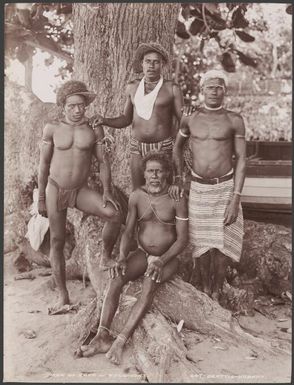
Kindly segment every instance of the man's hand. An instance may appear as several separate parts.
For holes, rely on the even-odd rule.
[[[180,181],[177,181],[169,187],[168,192],[169,196],[173,199],[177,201],[178,201],[183,197],[184,193],[184,190],[183,183],[180,179]]]
[[[147,277],[151,277],[151,279],[157,283],[159,283],[161,282],[163,266],[163,262],[161,258],[162,257],[149,255],[148,258],[148,266],[146,271],[144,275]]]
[[[119,205],[117,201],[113,198],[112,194],[108,191],[104,191],[103,196],[103,207],[105,207],[107,206],[107,202],[110,202],[114,206],[116,210],[119,210]]]
[[[224,223],[225,226],[230,225],[236,221],[238,215],[240,198],[234,196],[232,199],[232,200],[227,207],[225,212]]]
[[[126,272],[126,266],[127,268],[126,260],[124,259],[119,259],[119,260],[114,262],[113,266],[109,268],[109,275],[111,279],[113,279],[119,276],[121,271],[122,276],[124,276]]]
[[[183,114],[183,116],[188,116],[192,115],[195,111],[197,107],[192,105],[184,105],[181,110]]]
[[[89,119],[89,123],[93,128],[95,127],[103,124],[104,122],[104,118],[99,114],[97,114],[93,116]]]
[[[38,210],[39,214],[45,217],[47,217],[47,212],[45,200],[39,200],[38,203]]]

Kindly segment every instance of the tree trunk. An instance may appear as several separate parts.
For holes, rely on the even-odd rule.
[[[32,82],[33,64],[33,51],[32,54],[28,56],[30,57],[24,62],[25,72],[25,87],[26,87],[28,91],[32,92]]]

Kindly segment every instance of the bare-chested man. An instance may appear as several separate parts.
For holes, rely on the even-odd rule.
[[[41,215],[48,215],[50,230],[50,259],[52,266],[53,274],[59,293],[59,302],[52,308],[53,312],[62,306],[69,303],[69,295],[66,286],[65,261],[63,251],[65,240],[65,232],[67,211],[67,207],[74,207],[88,214],[99,216],[106,221],[102,232],[103,244],[103,253],[102,260],[107,260],[111,258],[111,254],[119,233],[121,225],[121,215],[111,192],[111,172],[109,162],[105,152],[103,142],[104,134],[101,125],[92,130],[85,115],[86,106],[93,101],[96,95],[88,91],[84,83],[77,81],[68,81],[57,91],[57,105],[63,107],[64,119],[46,124],[44,129],[41,147],[39,173],[38,179],[39,195],[38,210]],[[100,163],[100,176],[103,187],[103,195],[89,188],[87,183],[93,154]]]
[[[142,79],[137,79],[129,83],[126,88],[126,101],[123,114],[115,118],[104,118],[98,114],[91,118],[94,124],[101,124],[115,128],[122,128],[132,124],[132,134],[130,147],[131,157],[131,171],[133,190],[144,184],[144,180],[142,166],[142,158],[151,150],[161,150],[172,156],[172,150],[176,132],[173,126],[173,122],[174,116],[179,122],[182,114],[183,98],[180,89],[173,81],[163,79],[162,72],[164,63],[168,62],[168,54],[162,46],[157,43],[143,43],[138,48],[135,54],[134,68],[136,72],[143,72],[144,76]]]
[[[155,293],[160,284],[170,279],[177,270],[178,263],[177,256],[186,246],[188,239],[188,218],[187,203],[184,197],[177,201],[172,199],[168,194],[169,187],[167,180],[170,168],[170,161],[163,152],[150,152],[143,160],[144,177],[146,181],[145,185],[133,192],[130,197],[128,214],[126,227],[121,240],[120,249],[120,256],[115,267],[111,271],[111,281],[104,301],[100,323],[97,334],[89,345],[80,346],[79,355],[87,357],[99,353],[107,352],[106,356],[115,364],[120,364],[124,346],[129,337],[130,337],[152,303]],[[110,332],[111,323],[116,312],[123,286],[129,281],[133,281],[144,275],[141,295],[133,307],[126,323],[114,342]],[[135,230],[137,231],[139,246],[137,250],[130,253],[131,240],[133,239]]]
[[[239,262],[241,254],[243,234],[243,220],[240,199],[245,177],[246,148],[244,123],[242,117],[237,113],[224,109],[222,105],[227,87],[227,79],[222,71],[212,70],[205,74],[200,83],[204,97],[204,106],[189,116],[183,116],[179,132],[176,139],[174,150],[174,161],[177,169],[176,184],[171,195],[176,195],[183,189],[182,174],[183,146],[186,140],[190,137],[190,147],[192,154],[192,160],[191,183],[189,201],[189,229],[190,243],[194,246],[193,257],[199,258],[200,274],[202,279],[203,291],[217,300],[222,289],[229,258]],[[235,163],[233,166],[233,156],[235,156]]]

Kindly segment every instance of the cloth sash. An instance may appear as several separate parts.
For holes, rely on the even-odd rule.
[[[236,221],[230,225],[225,226],[223,222],[226,208],[233,197],[234,181],[231,179],[219,184],[211,185],[203,184],[193,181],[191,183],[189,198],[189,237],[190,243],[193,247],[192,258],[197,258],[201,256],[209,250],[213,248],[217,249],[227,256],[238,262],[241,258],[243,235],[243,217],[241,203],[239,206],[238,216]]]
[[[139,85],[136,91],[134,99],[134,103],[138,116],[146,120],[150,120],[153,110],[154,104],[161,87],[162,87],[163,81],[163,77],[161,77],[155,88],[149,93],[145,95],[145,89],[144,85],[145,77],[143,77],[139,84]]]

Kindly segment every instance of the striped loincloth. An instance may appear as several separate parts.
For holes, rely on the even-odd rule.
[[[130,146],[130,150],[131,154],[137,154],[142,156],[143,157],[148,153],[152,151],[162,151],[166,153],[171,156],[172,154],[173,147],[174,143],[174,138],[170,137],[162,141],[153,143],[149,143],[141,142],[136,139],[133,137],[131,137]]]
[[[242,250],[243,232],[243,216],[241,204],[240,203],[237,221],[227,227],[223,225],[225,210],[233,195],[234,184],[233,179],[215,185],[203,184],[193,181],[191,181],[189,200],[189,232],[190,242],[193,247],[193,258],[198,258],[210,249],[215,248],[221,251],[222,253],[236,261],[240,260]]]

